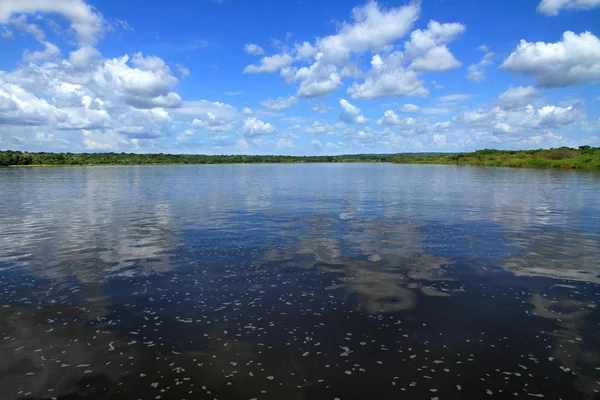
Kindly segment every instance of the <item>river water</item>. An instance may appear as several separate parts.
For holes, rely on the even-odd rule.
[[[600,174],[585,172],[420,165],[364,164],[298,164],[32,168],[0,169],[0,399],[426,399],[541,398],[600,399]]]

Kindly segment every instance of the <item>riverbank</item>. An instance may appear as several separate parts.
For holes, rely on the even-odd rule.
[[[600,170],[600,149],[588,146],[582,146],[577,149],[564,147],[545,150],[526,150],[516,151],[490,150],[486,149],[468,153],[437,155],[416,155],[406,156],[402,155],[393,157],[391,162],[399,164],[447,164],[494,167],[535,168],[575,169]]]
[[[480,150],[470,153],[414,153],[392,154],[368,154],[325,156],[288,156],[266,155],[188,155],[166,154],[104,153],[53,153],[43,152],[35,153],[15,151],[0,151],[0,167],[53,167],[57,166],[130,165],[210,164],[303,163],[315,163],[388,162],[399,164],[444,164],[501,167],[575,169],[600,170],[600,148],[582,146],[577,149],[564,147],[545,150]]]
[[[341,162],[345,163],[352,162],[391,162],[393,157],[405,155],[406,154],[365,154],[330,156],[291,156],[269,155],[191,155],[169,154],[101,153],[62,153],[6,151],[0,151],[0,166],[74,166],[111,165],[152,165],[175,164],[244,164],[267,163],[336,163]],[[440,154],[428,153],[428,156]]]

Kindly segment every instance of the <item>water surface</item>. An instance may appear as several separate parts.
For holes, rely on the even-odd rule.
[[[580,172],[382,164],[327,164],[323,165],[222,165],[0,169],[0,399],[430,399],[529,398],[600,399],[600,175]]]

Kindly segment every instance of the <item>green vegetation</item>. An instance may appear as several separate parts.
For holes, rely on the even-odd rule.
[[[0,166],[56,166],[79,165],[115,165],[166,164],[223,164],[246,163],[326,163],[349,162],[388,162],[408,164],[444,164],[486,166],[579,169],[600,169],[600,148],[582,146],[577,149],[563,147],[546,150],[505,151],[501,150],[481,150],[470,153],[416,153],[394,154],[368,154],[329,156],[287,156],[265,155],[187,155],[116,153],[34,153],[15,151],[0,151]]]
[[[223,164],[246,163],[324,163],[347,162],[390,162],[394,154],[387,155],[369,154],[333,156],[288,156],[266,155],[216,155],[212,156],[202,155],[145,154],[123,153],[48,153],[44,152],[34,153],[15,151],[0,151],[0,166],[54,166],[77,165],[116,165],[167,164]]]
[[[480,150],[470,153],[460,153],[429,156],[416,154],[411,156],[400,155],[392,158],[392,162],[396,163],[411,164],[449,164],[479,166],[502,167],[547,168],[576,169],[600,169],[600,147],[581,146],[577,149],[565,147],[547,149],[511,151],[507,150]]]

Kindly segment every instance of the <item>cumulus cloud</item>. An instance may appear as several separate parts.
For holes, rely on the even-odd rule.
[[[205,116],[193,119],[191,124],[191,128],[198,130],[204,131],[215,132],[221,132],[232,131],[234,128],[233,124],[231,120],[218,115],[212,112],[207,112]]]
[[[319,104],[317,104],[311,107],[311,111],[322,114],[326,114],[333,110],[332,109],[332,108],[325,105],[326,104],[321,103]]]
[[[262,58],[260,64],[258,65],[251,64],[244,68],[243,73],[247,74],[262,73],[273,73],[290,64],[294,61],[293,57],[288,54],[278,54]]]
[[[259,56],[264,54],[264,49],[258,45],[254,43],[248,43],[244,45],[244,50],[247,54]]]
[[[317,40],[317,46],[322,53],[325,61],[339,63],[346,61],[352,52],[361,53],[366,51],[377,52],[387,45],[404,36],[412,27],[420,12],[420,7],[418,1],[402,7],[393,8],[386,10],[381,9],[375,1],[371,1],[362,7],[357,7],[352,10],[353,23],[343,23],[338,33]]]
[[[317,48],[306,41],[304,41],[304,42],[300,44],[296,43],[294,46],[296,53],[296,59],[301,60],[308,59],[316,55],[318,50],[317,49]]]
[[[542,0],[537,7],[537,11],[543,14],[550,16],[556,16],[561,9],[582,10],[586,10],[594,8],[600,6],[600,0]]]
[[[296,43],[292,50],[288,49],[295,57],[287,53],[278,54],[270,57],[264,57],[259,65],[249,65],[244,69],[244,73],[274,72],[281,69],[281,75],[288,83],[299,82],[297,96],[312,98],[320,98],[328,95],[341,86],[343,77],[356,77],[361,74],[359,69],[349,60],[353,54],[360,54],[368,51],[375,52],[383,49],[405,35],[412,27],[420,12],[420,4],[415,2],[405,6],[387,9],[380,7],[376,1],[371,1],[365,5],[354,8],[352,12],[352,21],[342,23],[336,34],[319,38],[312,44],[308,42]],[[290,65],[295,61],[306,61],[313,60],[308,66],[296,67]]]
[[[19,14],[31,14],[39,12],[59,14],[71,22],[71,28],[76,32],[79,42],[83,44],[95,44],[103,32],[105,28],[104,20],[100,14],[82,0],[69,0],[65,1],[49,0],[28,0],[8,1],[4,0],[0,5],[0,23],[8,23],[12,15]]]
[[[509,108],[513,108],[526,105],[531,103],[531,101],[537,97],[537,91],[534,87],[530,86],[521,86],[517,87],[512,87],[498,96],[498,99],[503,106]]]
[[[400,117],[392,110],[386,110],[383,117],[377,121],[378,126],[379,125],[398,125],[402,122],[401,121]]]
[[[547,105],[537,109],[532,105],[510,109],[497,106],[489,110],[480,109],[463,111],[454,118],[454,122],[470,126],[490,129],[491,128],[497,132],[502,133],[530,133],[542,129],[558,129],[578,125],[584,125],[586,121],[586,114],[579,104],[563,107],[552,105]]]
[[[596,83],[600,81],[600,39],[590,32],[578,34],[568,31],[563,34],[562,40],[555,43],[538,42],[532,43],[522,40],[515,50],[509,55],[500,68],[511,72],[529,77],[535,80],[538,87],[562,87],[580,85],[587,83]]]
[[[309,67],[295,68],[286,68],[281,71],[281,75],[289,82],[299,81],[300,85],[297,92],[298,96],[310,98],[320,98],[329,94],[338,88],[341,84],[341,77],[336,66],[332,64],[327,64],[322,61],[319,55],[319,59]]]
[[[403,68],[403,53],[395,52],[383,58],[378,55],[374,56],[371,63],[372,68],[367,74],[364,82],[360,84],[355,82],[347,91],[353,99],[372,99],[386,97],[427,97],[430,91],[424,87],[424,83],[415,71]]]
[[[266,123],[256,118],[248,118],[244,123],[242,130],[245,136],[250,137],[256,137],[274,133],[276,132],[276,128],[272,125],[270,123]]]
[[[377,121],[377,124],[383,126],[392,126],[396,129],[403,132],[405,134],[428,134],[445,130],[451,127],[451,122],[447,121],[443,122],[430,123],[429,119],[423,118],[414,118],[410,117],[406,118],[400,118],[393,110],[387,110],[384,114],[382,118]]]
[[[100,59],[101,55],[99,51],[93,47],[88,45],[84,45],[78,49],[69,53],[69,61],[71,65],[75,68],[79,70],[84,70],[90,67],[95,60]]]
[[[364,116],[360,115],[361,112],[359,108],[353,105],[346,100],[341,98],[340,103],[343,111],[340,115],[340,120],[346,123],[359,124],[366,123],[367,119]]]
[[[260,104],[264,107],[270,110],[274,110],[278,111],[285,110],[290,108],[297,103],[297,98],[294,96],[290,96],[288,97],[279,97],[276,99],[271,99],[263,101]]]
[[[466,78],[475,82],[479,83],[486,80],[485,67],[492,64],[492,59],[494,56],[494,52],[489,52],[487,46],[483,46],[479,48],[487,51],[479,62],[475,64],[471,64],[468,68],[468,72]]]
[[[413,104],[405,104],[401,106],[400,105],[399,110],[401,112],[408,113],[412,113],[419,112],[421,108]]]
[[[309,127],[305,128],[304,132],[310,135],[324,134],[325,135],[335,135],[337,132],[337,128],[323,120],[318,120],[313,122],[313,124]]]
[[[46,48],[42,51],[38,51],[30,52],[28,50],[24,50],[22,57],[24,61],[29,62],[36,62],[57,59],[61,56],[61,52],[59,48],[55,45],[47,41],[42,42]]]
[[[59,112],[57,108],[50,104],[44,98],[39,98],[20,87],[20,86],[0,81],[0,125],[41,125],[48,124],[57,119]]]
[[[41,42],[45,41],[46,37],[45,32],[37,24],[33,23],[29,23],[25,14],[20,15],[9,19],[8,24],[16,30],[32,36],[37,40]],[[0,16],[2,15],[0,10]]]
[[[461,64],[448,49],[447,44],[455,39],[466,30],[465,26],[459,23],[441,23],[431,20],[427,30],[416,30],[411,33],[410,39],[405,45],[406,52],[405,56],[413,61],[409,67],[415,71],[426,72],[441,72],[460,67]]]

